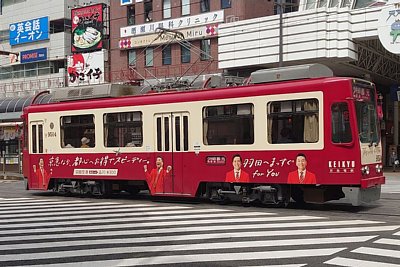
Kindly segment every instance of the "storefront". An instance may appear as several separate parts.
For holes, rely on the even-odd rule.
[[[8,98],[0,99],[0,156],[1,154],[0,163],[0,167],[1,173],[21,173],[22,167],[22,159],[21,157],[23,133],[23,123],[21,117],[23,109],[24,108],[34,103],[37,104],[43,104],[51,102],[51,94],[42,94],[37,97],[33,96],[16,98]]]

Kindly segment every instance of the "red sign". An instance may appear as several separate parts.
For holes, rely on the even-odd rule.
[[[72,26],[72,37],[71,41],[72,43],[71,48],[72,52],[84,52],[98,50],[102,49],[102,44],[104,24],[103,17],[104,4],[98,4],[79,8],[71,10]]]

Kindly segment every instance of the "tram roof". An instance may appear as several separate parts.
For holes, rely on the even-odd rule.
[[[258,84],[254,84],[242,86],[193,90],[181,91],[172,91],[149,93],[137,95],[131,95],[125,96],[88,99],[60,102],[54,103],[54,99],[45,105],[32,105],[25,108],[25,112],[45,112],[103,108],[111,108],[125,106],[163,104],[184,102],[197,101],[205,101],[218,99],[250,97],[260,95],[260,89],[265,89],[272,93],[291,93],[295,92],[299,85],[304,86],[301,92],[314,91],[318,88],[314,86],[322,83],[336,81],[348,81],[354,79],[349,77],[325,77],[321,78],[313,78],[302,80],[293,80],[289,82],[283,82],[268,83]]]

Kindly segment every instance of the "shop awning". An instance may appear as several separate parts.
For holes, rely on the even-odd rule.
[[[20,116],[22,115],[23,108],[28,106],[31,105],[33,100],[34,100],[35,96],[27,96],[29,97],[24,97],[8,98],[0,99],[0,121],[7,120],[7,121],[12,120],[20,120]],[[41,104],[50,103],[52,98],[52,94],[44,94],[38,96],[35,101],[35,104]]]

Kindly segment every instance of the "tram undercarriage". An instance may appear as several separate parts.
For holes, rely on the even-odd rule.
[[[219,203],[230,202],[228,201],[247,203],[257,202],[262,204],[282,207],[286,207],[289,203],[291,199],[298,203],[312,202],[313,203],[323,203],[332,200],[338,200],[345,197],[341,186],[319,186],[321,187],[283,184],[266,185],[254,184],[238,184],[216,183],[207,183],[205,191],[203,196],[207,197],[213,201]]]
[[[148,189],[147,184],[142,181],[132,181],[114,180],[110,181],[104,180],[83,180],[61,179],[51,179],[48,189],[56,192],[68,194],[78,194],[98,196],[102,196],[120,193],[120,192],[124,191],[129,193],[132,195],[138,194],[140,190],[144,190]]]
[[[268,185],[264,184],[216,183],[201,183],[198,192],[196,196],[201,198],[210,200],[217,203],[240,202],[244,204],[257,203],[264,205],[282,207],[286,207],[292,200],[298,203],[323,203],[328,201],[346,198],[353,206],[357,206],[374,201],[380,198],[380,186],[364,189],[357,187],[349,187],[336,185],[326,186],[303,185],[275,184]],[[136,195],[142,190],[148,190],[148,184],[144,181],[106,180],[95,180],[51,179],[47,189],[63,194],[75,194],[99,196],[106,196],[126,192],[132,195]]]

